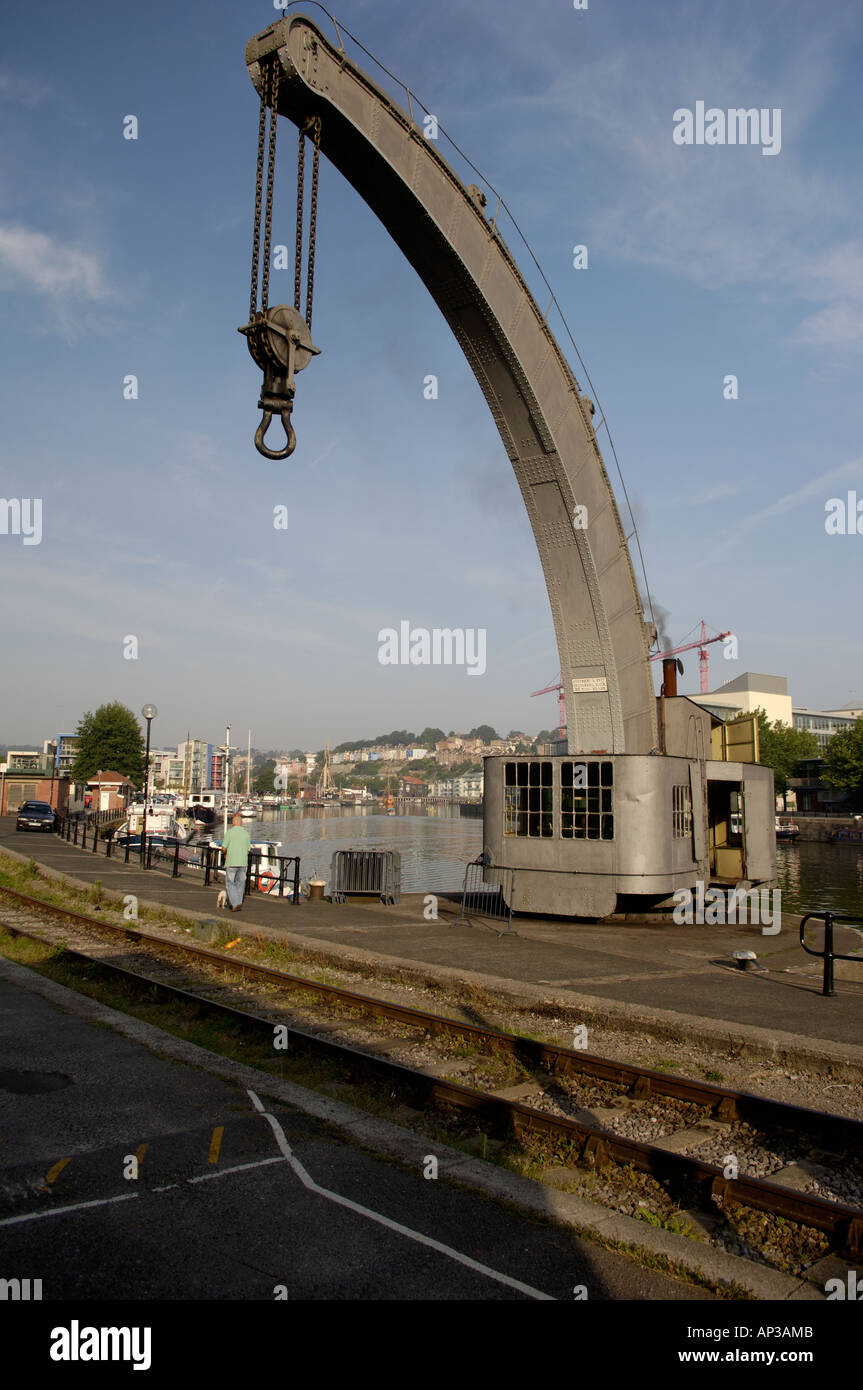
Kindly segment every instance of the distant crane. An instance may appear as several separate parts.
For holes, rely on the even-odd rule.
[[[698,641],[690,642],[671,649],[653,654],[650,659],[654,661],[675,655],[688,650],[699,648],[700,690],[703,695],[710,691],[708,654],[706,649],[708,645],[732,635],[730,631],[719,632],[714,636],[708,637],[705,623],[702,619],[700,627],[700,637]]]
[[[559,735],[562,740],[566,737],[566,706],[564,690],[561,675],[559,674],[557,683],[531,693],[531,697],[542,695],[547,693],[558,692],[558,701]]]
[[[705,622],[702,620],[700,626],[700,636],[698,641],[687,643],[671,649],[653,654],[650,659],[654,661],[694,649],[699,648],[700,686],[702,695],[710,691],[708,653],[706,649],[708,645],[732,635],[730,630],[720,632],[713,636],[708,636]],[[565,689],[559,674],[557,682],[532,693],[531,698],[553,692],[558,694],[559,735],[561,739],[566,738],[566,712]]]

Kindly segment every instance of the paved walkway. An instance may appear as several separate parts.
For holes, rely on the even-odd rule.
[[[248,1087],[225,1079],[224,1071],[248,1072],[102,1007],[8,962],[0,962],[0,1121],[4,1141],[0,1155],[0,1234],[3,1278],[40,1280],[45,1301],[126,1299],[363,1300],[570,1300],[576,1282],[590,1299],[712,1300],[709,1293],[610,1253],[569,1230],[514,1211],[446,1181],[445,1162],[470,1168],[471,1159],[441,1148],[441,1181],[428,1181],[421,1154],[435,1154],[434,1140],[414,1140],[415,1161],[400,1166],[368,1152],[362,1136],[335,1136],[327,1124],[277,1099],[281,1084],[253,1071]],[[356,1111],[355,1125],[377,1123]],[[547,1193],[547,1210],[553,1215],[556,1195]]]
[[[827,1048],[835,1044],[863,1053],[863,964],[837,965],[837,997],[821,997],[821,963],[800,950],[796,918],[785,915],[778,935],[763,935],[760,926],[698,926],[565,923],[549,918],[517,918],[514,934],[500,937],[481,923],[455,924],[459,904],[441,898],[430,904],[423,895],[406,895],[396,908],[365,902],[340,905],[302,900],[298,906],[256,893],[246,900],[242,914],[217,913],[215,888],[204,889],[190,870],[178,880],[79,849],[53,836],[15,831],[13,817],[0,820],[0,846],[31,856],[58,872],[87,881],[100,880],[106,888],[190,914],[219,915],[233,932],[257,931],[289,938],[298,945],[329,947],[342,955],[396,958],[462,978],[468,975],[521,983],[531,997],[585,1000],[645,1017],[687,1020],[691,1028],[698,1018],[756,1033]],[[766,969],[762,974],[734,969],[732,951],[753,949]],[[430,920],[426,914],[436,905],[439,917]]]

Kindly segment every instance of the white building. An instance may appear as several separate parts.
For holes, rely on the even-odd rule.
[[[714,692],[691,694],[687,698],[725,719],[733,719],[738,713],[752,713],[759,708],[763,709],[770,723],[779,721],[791,727],[793,718],[791,697],[788,692],[787,677],[748,672],[718,687]]]
[[[795,708],[793,712],[793,723],[795,728],[813,733],[818,743],[820,749],[824,749],[835,734],[851,729],[862,715],[856,717],[853,712],[815,711],[804,708]]]

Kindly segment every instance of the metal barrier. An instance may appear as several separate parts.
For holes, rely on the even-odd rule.
[[[401,852],[389,850],[357,850],[349,849],[335,851],[332,856],[330,870],[331,897],[334,903],[346,903],[349,895],[375,895],[386,905],[394,905],[401,900]]]
[[[822,996],[835,997],[833,961],[838,960],[856,961],[863,964],[863,954],[848,955],[834,951],[834,938],[833,931],[834,923],[853,923],[857,930],[863,931],[861,919],[841,916],[828,911],[824,913],[810,913],[805,915],[800,924],[800,944],[807,953],[823,959]],[[812,951],[805,943],[804,932],[807,923],[812,919],[825,921],[824,951]]]
[[[453,925],[464,922],[470,925],[477,919],[483,919],[489,923],[506,923],[503,931],[498,931],[498,935],[512,934],[512,907],[515,870],[491,864],[482,854],[478,859],[466,865],[464,878],[461,910]]]

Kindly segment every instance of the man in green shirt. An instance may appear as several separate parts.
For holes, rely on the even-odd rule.
[[[224,853],[225,882],[228,908],[233,912],[242,910],[249,853],[251,845],[250,836],[243,826],[241,817],[238,812],[232,818],[232,825],[224,837],[222,848]]]

